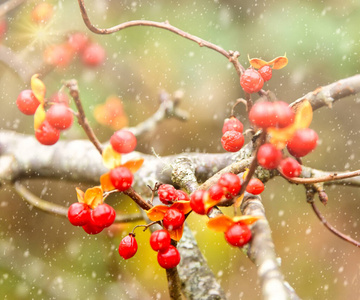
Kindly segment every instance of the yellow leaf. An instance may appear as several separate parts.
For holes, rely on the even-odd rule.
[[[144,159],[142,158],[138,158],[136,159],[130,160],[123,164],[122,166],[127,168],[133,173],[134,173],[138,170],[139,170],[142,165],[144,161]]]
[[[171,208],[173,208],[177,209],[181,211],[186,215],[187,214],[192,210],[190,205],[190,201],[182,200],[180,200],[171,205]]]
[[[240,206],[243,200],[244,196],[244,194],[243,194],[238,197],[237,198],[234,204],[236,208],[237,207],[241,207]]]
[[[274,145],[279,149],[283,149],[286,145],[287,141],[291,139],[297,129],[301,129],[308,128],[311,123],[313,115],[312,107],[308,100],[305,100],[298,108],[296,113],[295,118],[293,123],[287,127],[283,128],[268,128],[267,131],[271,136],[270,142]]]
[[[107,168],[112,169],[121,165],[121,155],[112,148],[111,144],[110,144],[104,148],[102,155],[103,163]]]
[[[276,58],[269,62],[270,65],[272,65],[272,68],[275,69],[280,69],[284,67],[288,64],[288,60],[286,56],[286,53],[285,56],[280,56]]]
[[[31,88],[35,96],[39,101],[39,102],[43,104],[46,91],[46,88],[43,82],[38,78],[39,76],[39,74],[34,74],[31,78]]]
[[[91,208],[94,208],[103,202],[103,192],[100,186],[98,186],[91,188],[87,189],[84,195],[84,203],[88,204]]]
[[[181,238],[183,233],[184,225],[184,223],[180,228],[173,230],[168,230],[169,233],[171,238],[172,239],[176,241],[179,241]]]
[[[76,188],[77,198],[79,203],[84,203],[84,192],[78,188]]]
[[[146,211],[148,218],[152,221],[159,221],[163,219],[164,215],[169,208],[168,206],[162,205],[159,205],[152,207],[150,210]]]
[[[225,232],[229,229],[228,228],[235,224],[233,220],[229,217],[225,215],[221,215],[211,219],[207,222],[207,227],[212,230],[214,231],[221,232]]]
[[[111,182],[110,177],[110,176],[109,172],[102,175],[101,174],[100,181],[101,187],[104,192],[106,192],[111,191],[116,189]]]
[[[258,58],[254,58],[250,59],[250,58],[248,55],[249,62],[255,69],[259,69],[264,66],[269,65],[268,62],[267,62],[263,60]]]
[[[35,131],[39,128],[44,121],[46,117],[46,113],[42,104],[40,104],[36,110],[34,116],[34,127]]]
[[[264,218],[261,216],[244,215],[242,216],[237,216],[233,218],[233,220],[235,223],[239,223],[247,225],[251,225],[252,224],[258,220]]]

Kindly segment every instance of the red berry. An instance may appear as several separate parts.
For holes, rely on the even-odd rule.
[[[279,167],[280,171],[287,177],[291,178],[300,176],[302,169],[301,165],[294,159],[289,157],[290,158],[286,158],[281,161]]]
[[[46,119],[52,127],[53,127],[60,130],[64,130],[70,128],[73,122],[73,115],[69,108],[66,104],[55,104],[50,107],[46,114]]]
[[[300,129],[296,130],[294,136],[288,141],[287,148],[290,154],[296,157],[302,157],[308,154],[313,150],[315,149],[317,145],[318,137],[317,133],[313,130],[309,128],[305,128],[307,129]]]
[[[176,189],[171,185],[167,184],[161,184],[158,190],[158,195],[161,202],[165,204],[170,204],[176,199],[177,195]]]
[[[232,173],[224,173],[220,178],[218,182],[219,185],[226,189],[227,193],[225,193],[226,198],[230,199],[231,198],[237,195],[240,191],[241,187],[241,183],[240,178],[236,175]]]
[[[259,72],[252,68],[249,68],[241,75],[240,80],[240,84],[243,89],[246,93],[255,93],[259,92],[262,88],[264,83],[264,81],[262,77]]]
[[[136,254],[138,247],[137,242],[135,238],[132,234],[129,234],[129,235],[123,238],[120,243],[118,251],[119,251],[120,256],[124,258],[124,259],[128,259],[132,257]]]
[[[208,197],[209,193],[206,191],[201,190],[197,190],[191,195],[190,200],[190,205],[193,211],[197,213],[197,214],[204,215],[208,213],[208,209],[206,212],[205,207],[205,202],[204,200]]]
[[[85,34],[80,32],[76,32],[76,33],[71,34],[68,40],[68,43],[69,45],[74,51],[79,53],[83,51],[87,45],[89,41],[89,39]]]
[[[179,210],[174,208],[169,208],[164,215],[163,220],[163,224],[166,229],[171,230],[175,230],[181,227],[183,224],[185,220],[185,216],[183,212]]]
[[[97,226],[102,227],[108,227],[113,224],[114,221],[116,216],[116,212],[115,211],[112,207],[105,203],[103,203],[95,207],[91,212],[91,216],[92,220]]]
[[[53,14],[53,6],[50,4],[46,2],[42,2],[44,3],[37,4],[34,8],[31,13],[32,20],[36,23],[40,24],[41,23],[45,23],[50,20]]]
[[[295,114],[293,110],[286,102],[281,101],[277,101],[273,103],[275,115],[275,127],[282,128],[284,128],[290,125],[294,122]]]
[[[170,245],[168,249],[164,251],[159,251],[157,257],[158,262],[161,267],[165,269],[170,269],[175,267],[179,264],[181,257],[180,259],[180,254],[176,248],[174,246]]]
[[[71,224],[75,226],[83,226],[90,222],[90,210],[87,204],[83,203],[77,203],[79,202],[75,203],[74,203],[69,207],[68,212],[68,218]]]
[[[49,124],[47,120],[45,120],[35,132],[35,136],[36,138],[41,144],[46,145],[52,145],[56,143],[59,139],[60,135],[60,131]]]
[[[250,241],[251,237],[251,232],[248,226],[244,224],[235,223],[237,224],[232,225],[225,233],[225,238],[228,243],[233,246],[238,247],[242,247],[248,243]]]
[[[261,67],[258,71],[265,82],[270,80],[272,76],[272,68],[269,66],[265,66]]]
[[[190,199],[189,195],[185,192],[181,190],[176,190],[176,195],[175,199],[181,201],[179,200],[184,201],[189,201]]]
[[[7,23],[6,19],[0,19],[0,41],[3,38],[7,30]]]
[[[224,190],[222,186],[218,184],[215,184],[208,190],[210,198],[214,200],[220,200],[224,195]]]
[[[58,67],[66,67],[69,65],[73,58],[73,53],[71,48],[66,44],[58,44],[60,45],[55,45],[51,46],[44,51],[44,61],[48,64]]]
[[[229,152],[235,152],[239,151],[242,147],[244,143],[244,138],[242,134],[242,133],[235,131],[228,131],[224,133],[221,139],[221,142],[224,149]]]
[[[84,64],[88,66],[93,67],[97,66],[103,63],[106,57],[106,54],[104,48],[98,44],[90,44],[83,50],[82,55],[82,60]]]
[[[92,235],[100,233],[104,228],[105,227],[101,227],[97,226],[91,222],[91,218],[90,217],[90,222],[83,226],[82,227],[85,232],[89,234],[93,234]]]
[[[261,194],[264,190],[264,184],[260,180],[256,178],[251,178],[246,188],[246,190],[247,192],[252,194],[255,195]]]
[[[23,90],[19,95],[16,101],[16,104],[19,110],[23,113],[27,115],[34,115],[37,109],[40,104],[39,100],[36,98],[32,90]]]
[[[58,93],[54,93],[50,98],[50,102],[59,103],[69,105],[69,98],[65,93],[61,92],[56,92]]]
[[[274,145],[270,144],[264,144],[262,145],[261,145],[257,154],[257,159],[260,166],[269,170],[276,169],[280,162],[282,158],[282,152],[275,147]]]
[[[135,136],[132,132],[125,130],[120,130],[116,132],[111,136],[110,141],[112,148],[117,152],[123,154],[132,152],[136,147],[137,143],[136,137]]]
[[[236,131],[242,133],[243,131],[243,125],[237,118],[233,117],[232,117],[228,119],[225,119],[224,124],[222,130],[222,132],[223,134],[228,131]]]
[[[170,234],[165,230],[157,230],[151,234],[150,240],[150,244],[151,248],[155,251],[165,251],[169,248],[171,241]]]
[[[113,169],[112,169],[109,174],[111,183],[112,183],[115,188],[122,192],[130,188],[132,184],[133,180],[133,175],[129,169],[125,167],[117,167]]]

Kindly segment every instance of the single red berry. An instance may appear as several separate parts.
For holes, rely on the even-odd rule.
[[[79,53],[83,51],[87,45],[89,41],[89,39],[85,34],[80,32],[75,32],[77,33],[74,33],[69,36],[68,43],[69,45],[74,51]]]
[[[232,173],[224,173],[220,178],[218,182],[218,184],[224,188],[228,192],[224,195],[229,199],[237,195],[240,191],[241,187],[241,183],[240,178],[236,175]]]
[[[174,208],[169,208],[164,215],[163,220],[163,224],[166,229],[171,230],[175,230],[181,227],[183,224],[185,220],[185,216],[183,212],[179,210]]]
[[[159,251],[157,257],[158,262],[161,267],[165,269],[170,269],[175,267],[179,264],[181,257],[180,259],[180,254],[179,252],[174,246],[170,245],[168,249],[164,251]]]
[[[4,19],[0,19],[0,40],[4,37],[6,32],[7,32],[7,23],[6,19],[2,18]]]
[[[49,124],[47,120],[45,120],[35,132],[35,136],[36,138],[41,144],[46,145],[52,145],[56,143],[59,139],[60,135],[60,130],[57,129],[53,127]]]
[[[257,155],[258,164],[264,168],[271,170],[277,168],[282,158],[282,152],[276,148],[273,144],[265,144],[261,145],[259,149]]]
[[[157,230],[151,234],[150,240],[150,244],[151,248],[155,251],[165,251],[169,248],[171,241],[170,234],[165,230]]]
[[[113,149],[117,152],[123,154],[132,152],[136,147],[137,143],[136,137],[135,136],[132,132],[125,130],[119,130],[112,135],[110,139],[110,143]]]
[[[101,227],[97,226],[91,222],[91,218],[90,217],[90,222],[83,226],[82,227],[85,232],[89,234],[94,235],[100,233],[102,230],[103,232],[104,227]]]
[[[71,224],[75,226],[83,226],[90,222],[90,209],[88,205],[84,203],[80,203],[79,202],[71,204],[68,210],[68,218]]]
[[[272,76],[272,68],[269,66],[265,66],[261,67],[258,71],[263,79],[264,81],[265,82],[270,80]]]
[[[224,124],[222,130],[222,132],[223,134],[228,131],[236,131],[242,133],[243,131],[243,125],[237,118],[233,117],[230,118],[226,119],[225,118]]]
[[[224,189],[221,185],[217,184],[215,184],[208,190],[210,198],[214,200],[220,200],[224,195]]]
[[[257,178],[251,178],[246,188],[246,190],[247,192],[252,194],[255,195],[261,194],[264,190],[264,184]]]
[[[251,231],[248,226],[244,224],[237,223],[233,225],[225,232],[225,238],[228,243],[233,246],[238,247],[242,247],[247,244],[250,240],[252,235],[251,236]]]
[[[235,131],[228,131],[224,133],[221,139],[221,142],[224,149],[229,152],[235,152],[239,151],[242,147],[244,143],[244,138],[242,134],[242,133]]]
[[[158,190],[158,195],[161,202],[165,204],[170,204],[177,198],[177,194],[176,190],[172,185],[166,184],[161,184]]]
[[[128,259],[132,257],[136,254],[138,247],[137,242],[135,238],[132,234],[129,234],[121,240],[118,251],[119,251],[120,256],[124,258],[124,259]]]
[[[279,167],[280,171],[287,177],[291,178],[300,176],[302,169],[301,165],[294,159],[289,157],[290,158],[286,158],[281,161]]]
[[[175,199],[181,201],[179,200],[184,201],[189,201],[190,199],[189,195],[185,192],[181,190],[176,190],[176,195]]]
[[[290,154],[296,157],[302,157],[308,154],[315,149],[317,145],[318,137],[317,133],[313,130],[309,128],[304,128],[306,129],[299,129],[295,131],[295,133],[292,138],[288,141],[287,148]]]
[[[69,108],[66,104],[53,104],[47,112],[46,115],[46,119],[52,127],[53,127],[60,130],[64,130],[70,128],[73,122],[73,115]]]
[[[16,104],[19,110],[23,113],[27,115],[34,115],[37,109],[40,104],[39,100],[36,98],[32,90],[23,90],[19,95],[16,101]]]
[[[246,93],[255,93],[259,92],[262,88],[264,83],[264,81],[262,77],[259,72],[252,68],[249,68],[241,75],[240,80],[240,84],[243,89]]]
[[[114,221],[116,216],[116,212],[115,211],[112,207],[105,203],[101,203],[103,204],[100,204],[91,211],[91,216],[92,220],[97,226],[102,227],[108,227],[113,224]]]
[[[286,102],[281,101],[277,101],[273,103],[276,121],[275,122],[275,127],[282,128],[284,128],[290,125],[294,122],[295,114],[293,110]]]
[[[98,44],[93,43],[86,46],[82,53],[81,57],[84,64],[90,67],[95,67],[100,65],[104,62],[106,57],[106,53],[103,47]]]
[[[53,45],[45,49],[43,56],[46,63],[57,67],[66,67],[69,65],[73,58],[73,53],[72,49],[67,45],[69,44],[60,44],[58,45]]]
[[[112,183],[115,188],[122,192],[130,188],[133,182],[133,175],[129,169],[125,167],[117,167],[113,169],[112,169],[109,174],[111,183]]]
[[[208,213],[208,210],[205,210],[205,200],[208,196],[210,194],[206,191],[201,190],[197,190],[191,195],[190,200],[190,205],[193,211],[197,213],[197,214],[204,215]]]

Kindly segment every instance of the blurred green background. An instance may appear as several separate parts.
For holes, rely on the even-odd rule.
[[[97,124],[92,114],[94,107],[111,95],[121,96],[132,127],[152,115],[158,107],[158,93],[162,90],[172,93],[181,88],[185,94],[181,107],[190,112],[190,120],[185,123],[170,119],[140,138],[137,150],[150,154],[153,147],[160,156],[186,151],[223,152],[220,143],[222,123],[236,99],[243,96],[235,70],[221,55],[166,31],[147,27],[130,28],[112,35],[99,36],[89,32],[83,23],[76,1],[46,1],[54,6],[54,17],[45,25],[36,25],[31,20],[31,11],[41,1],[27,1],[6,15],[9,29],[1,43],[15,54],[24,68],[36,71],[42,63],[44,49],[51,44],[65,42],[68,32],[81,31],[106,49],[107,58],[104,64],[95,68],[86,67],[76,58],[67,69],[56,68],[43,77],[49,95],[60,89],[62,80],[74,78],[78,80],[87,115],[101,140],[107,140],[113,131]],[[287,67],[273,73],[273,78],[263,87],[276,93],[277,97],[289,103],[316,88],[359,73],[360,33],[360,1],[338,1],[187,1],[102,1],[86,0],[91,20],[102,28],[110,27],[127,20],[144,19],[169,22],[185,31],[221,46],[241,53],[240,62],[247,68],[247,55],[269,60],[286,52],[289,62]],[[131,230],[132,225],[114,225],[108,232],[93,236],[86,235],[81,229],[71,226],[68,221],[30,209],[8,185],[0,189],[0,299],[168,299],[165,272],[156,264],[156,255],[148,244],[149,233],[138,234],[139,251],[133,259],[124,262],[116,253],[121,238]],[[263,197],[277,252],[282,261],[282,270],[286,279],[303,299],[360,299],[360,250],[329,233],[317,219],[306,201],[303,187],[288,184],[285,180],[278,178],[267,184]],[[315,112],[311,127],[318,132],[320,139],[317,150],[304,159],[304,165],[326,170],[359,170],[359,97],[350,97],[337,103],[333,109],[325,108]],[[228,246],[221,235],[206,230],[205,217],[191,215],[189,223],[208,262],[230,299],[261,299],[261,294],[255,268],[241,252]],[[15,101],[20,91],[29,87],[30,82],[23,82],[9,66],[6,60],[0,63],[0,128],[33,135],[33,118],[22,115],[16,108]],[[329,203],[322,211],[328,220],[338,229],[359,240],[360,205],[357,188],[327,187]],[[66,205],[76,201],[75,186],[87,187],[81,184],[58,181],[29,180],[25,182],[33,192],[48,200]],[[134,212],[136,207],[126,199],[112,197],[109,202],[119,211]],[[77,125],[63,135],[63,139],[86,138]],[[237,107],[236,116],[248,127],[244,107]]]

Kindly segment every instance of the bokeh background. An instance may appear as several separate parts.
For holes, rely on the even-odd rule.
[[[109,36],[99,36],[89,32],[83,23],[76,1],[46,1],[53,6],[53,17],[45,24],[35,24],[30,14],[40,1],[26,1],[5,15],[8,29],[1,42],[2,53],[10,50],[22,68],[36,72],[43,64],[43,54],[46,48],[65,41],[69,32],[80,31],[106,49],[106,61],[98,67],[87,67],[76,57],[67,68],[47,68],[47,74],[42,77],[50,96],[61,88],[62,80],[74,78],[78,80],[87,115],[101,141],[106,141],[114,131],[96,123],[93,114],[94,107],[113,94],[121,98],[131,127],[151,116],[158,108],[158,93],[164,89],[171,94],[180,89],[185,93],[181,107],[189,111],[190,119],[185,123],[170,119],[140,138],[137,150],[149,153],[154,149],[160,156],[188,151],[223,152],[220,142],[222,124],[236,99],[243,96],[235,70],[221,55],[166,31],[147,27],[130,28]],[[105,1],[85,0],[91,20],[101,27],[109,27],[127,20],[142,19],[164,21],[221,46],[241,53],[240,62],[247,68],[247,55],[269,60],[286,52],[289,62],[287,67],[273,73],[273,78],[264,87],[276,93],[277,97],[289,103],[320,86],[359,73],[360,33],[360,2],[355,0],[331,1],[227,1],[223,0],[205,1]],[[81,229],[71,226],[68,221],[32,209],[8,186],[2,186],[0,196],[0,299],[168,299],[165,272],[156,264],[156,255],[148,245],[149,233],[138,233],[139,251],[133,259],[124,262],[117,253],[118,244],[134,225],[115,225],[109,230],[96,236],[88,236]],[[262,196],[285,278],[303,299],[360,299],[360,250],[329,233],[317,219],[306,201],[303,187],[289,184],[279,177],[267,184]],[[320,138],[317,150],[304,159],[304,165],[330,171],[359,170],[359,97],[350,97],[336,103],[333,109],[323,108],[315,112],[311,127],[318,132]],[[208,262],[230,299],[260,299],[261,295],[255,267],[239,250],[229,247],[222,236],[206,229],[206,218],[191,214],[189,223]],[[0,63],[0,128],[33,135],[33,118],[22,115],[16,108],[15,101],[20,91],[30,87],[14,71],[11,57],[2,55]],[[336,228],[359,240],[360,200],[357,188],[335,186],[326,188],[330,203],[320,210]],[[25,182],[31,191],[47,200],[66,205],[76,201],[75,187],[88,187],[81,183],[33,179]],[[133,212],[137,209],[125,198],[113,197],[109,202],[120,212]],[[62,135],[62,139],[86,138],[77,125]],[[238,107],[235,114],[248,127],[244,107]]]

